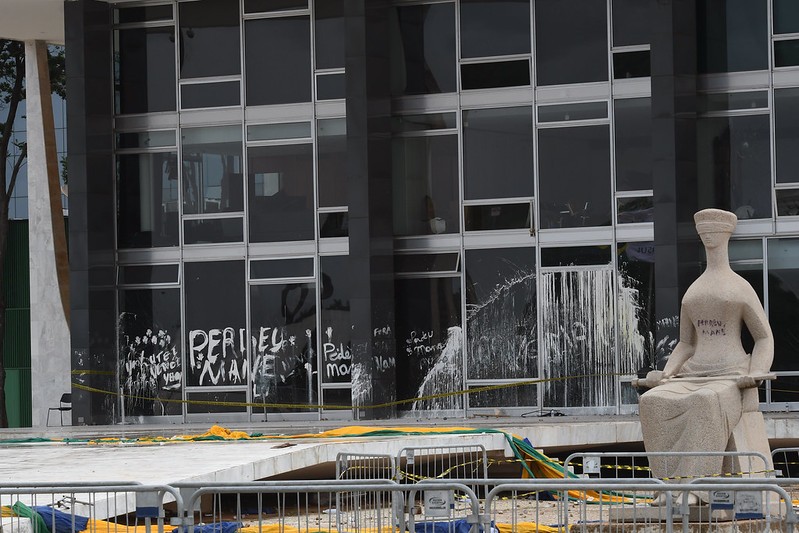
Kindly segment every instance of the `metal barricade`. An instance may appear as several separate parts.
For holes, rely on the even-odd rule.
[[[432,479],[486,479],[488,475],[488,461],[486,449],[481,445],[454,445],[448,446],[408,447],[401,449],[397,456],[398,480],[412,483]]]
[[[395,458],[391,455],[387,454],[365,454],[341,452],[337,454],[336,461],[336,479],[343,480],[369,479],[384,480],[395,480],[397,475],[396,470]]]
[[[772,450],[771,455],[775,470],[783,477],[792,478],[799,478],[799,447],[785,447]]]

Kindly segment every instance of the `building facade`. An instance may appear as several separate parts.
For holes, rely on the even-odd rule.
[[[638,396],[629,384],[639,371],[660,364],[677,342],[680,296],[702,269],[703,256],[690,217],[700,207],[734,210],[740,220],[730,251],[733,266],[758,290],[775,331],[777,380],[763,387],[763,409],[797,409],[799,289],[799,149],[799,10],[791,0],[232,0],[113,2],[76,0],[65,3],[68,90],[73,423],[458,416],[480,413],[634,413]]]

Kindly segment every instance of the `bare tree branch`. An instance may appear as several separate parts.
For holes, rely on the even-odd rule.
[[[7,194],[5,200],[7,204],[11,196],[12,196],[16,181],[23,163],[26,159],[27,155],[27,143],[22,146],[22,149],[13,166],[10,181],[7,190]]]

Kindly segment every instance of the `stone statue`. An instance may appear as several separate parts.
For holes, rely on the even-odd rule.
[[[640,397],[639,412],[646,452],[695,451],[758,451],[769,454],[762,414],[758,410],[757,386],[765,379],[773,379],[769,372],[773,357],[773,337],[766,315],[757,295],[749,283],[731,269],[728,257],[728,242],[738,220],[733,213],[716,209],[705,209],[695,214],[696,229],[705,247],[707,258],[707,269],[688,289],[683,299],[680,314],[680,339],[662,371],[651,371],[634,385],[651,388]],[[653,474],[660,478],[681,479],[721,474],[730,460],[720,456],[666,457],[651,456],[649,461]],[[741,323],[746,325],[755,341],[752,354],[747,354],[741,344]]]

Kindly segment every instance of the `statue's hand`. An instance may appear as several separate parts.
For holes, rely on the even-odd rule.
[[[662,382],[665,377],[663,371],[657,370],[653,370],[648,372],[645,379],[640,379],[633,382],[633,386],[637,388],[653,388],[657,386]]]
[[[742,389],[758,387],[762,381],[751,376],[739,376],[736,381],[738,388]]]

